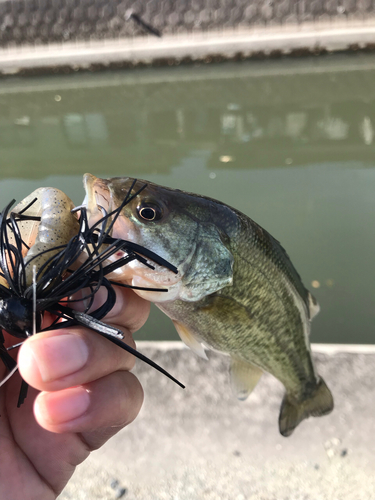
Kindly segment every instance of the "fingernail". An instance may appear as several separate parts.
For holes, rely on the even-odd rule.
[[[21,350],[20,355],[19,363],[30,364],[32,358],[37,365],[41,377],[44,382],[49,382],[66,376],[76,372],[85,366],[88,360],[89,354],[89,349],[83,339],[76,335],[68,334],[62,334],[57,336],[40,339],[36,338],[26,343]]]
[[[90,394],[84,387],[75,387],[63,391],[48,393],[42,393],[37,399],[37,403],[35,409],[37,417],[40,416],[42,420],[52,424],[59,424],[77,419],[87,411],[90,404]]]

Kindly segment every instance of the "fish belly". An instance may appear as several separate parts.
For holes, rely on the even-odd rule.
[[[246,301],[240,299],[232,288],[230,296],[225,290],[207,297],[196,303],[177,301],[156,305],[176,323],[183,325],[184,329],[196,343],[194,349],[197,353],[197,343],[229,355],[231,359],[248,363],[270,373],[282,382],[288,392],[299,398],[303,397],[306,387],[317,382],[308,342],[309,319],[303,316],[303,308],[296,305],[297,299],[289,297],[286,304],[269,296],[265,291],[255,294],[251,297],[247,296]]]

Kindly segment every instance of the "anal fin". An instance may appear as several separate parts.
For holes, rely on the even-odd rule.
[[[204,347],[202,345],[186,327],[177,321],[173,320],[174,325],[182,341],[194,352],[200,357],[206,360],[208,360]]]
[[[255,387],[259,380],[263,372],[260,368],[248,362],[241,360],[237,358],[231,357],[230,376],[231,387],[233,392],[239,400],[245,400],[250,394]]]

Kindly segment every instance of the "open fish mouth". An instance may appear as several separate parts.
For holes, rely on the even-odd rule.
[[[134,260],[123,267],[117,269],[107,276],[111,280],[137,287],[168,289],[168,291],[163,293],[135,290],[141,297],[154,302],[162,302],[174,300],[178,297],[182,283],[184,273],[181,268],[177,274],[154,262],[146,259],[146,263]],[[84,177],[84,186],[87,193],[82,205],[86,207],[89,227],[99,223],[104,216],[118,209],[119,203],[114,197],[104,180],[97,178],[87,173]],[[132,221],[124,215],[116,212],[116,216],[108,218],[106,224],[111,225],[111,238],[129,241],[140,245],[140,240],[137,229]],[[114,262],[126,256],[125,251],[120,251],[110,257],[109,261]],[[124,193],[124,198],[135,196],[130,193]]]

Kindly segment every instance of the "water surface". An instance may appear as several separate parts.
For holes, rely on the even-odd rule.
[[[217,198],[243,211],[273,234],[285,247],[306,285],[320,301],[321,312],[313,324],[312,341],[317,342],[350,343],[373,343],[375,314],[374,225],[375,203],[375,60],[372,56],[345,57],[321,58],[130,71],[122,72],[8,80],[2,81],[0,89],[0,194],[3,206],[13,198],[19,200],[38,187],[50,185],[62,189],[77,203],[83,200],[82,174],[87,171],[99,176],[132,176]],[[153,311],[151,319],[137,336],[143,339],[176,339],[177,335],[170,321],[159,312]]]

